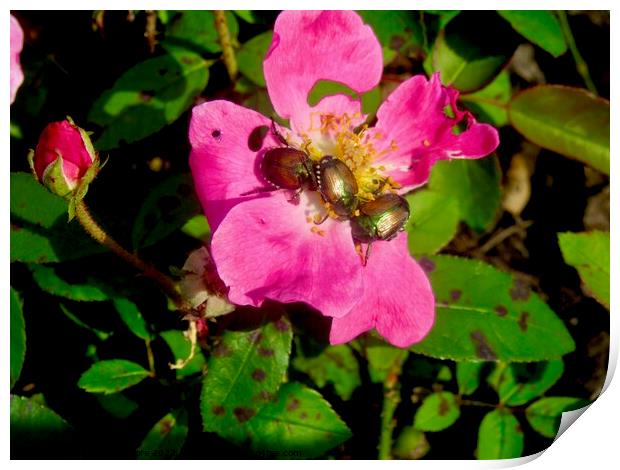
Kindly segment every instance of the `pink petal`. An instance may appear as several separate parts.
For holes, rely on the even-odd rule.
[[[267,298],[282,302],[305,302],[328,316],[338,317],[346,314],[358,300],[361,287],[361,260],[355,251],[349,224],[329,219],[318,227],[325,232],[323,237],[310,231],[314,224],[307,222],[306,217],[312,214],[312,205],[317,203],[317,193],[305,191],[300,197],[299,205],[288,202],[289,193],[285,191],[278,191],[267,197],[245,201],[232,208],[213,235],[212,253],[220,278],[230,289],[228,294],[230,301],[236,304],[259,306]]]
[[[364,292],[359,302],[346,316],[333,319],[329,342],[336,344],[347,342],[374,326],[380,334],[395,346],[404,348],[423,339],[430,330],[434,322],[434,296],[429,282],[423,270],[409,254],[407,243],[407,235],[403,233],[393,240],[373,243],[368,263],[363,272]]]
[[[228,211],[239,202],[264,196],[259,190],[269,187],[261,176],[258,163],[267,149],[271,147],[282,146],[271,133],[271,121],[257,112],[237,105],[228,101],[219,100],[205,103],[193,108],[189,132],[189,138],[192,148],[190,156],[190,163],[196,191],[212,230],[215,230]]]
[[[20,87],[24,79],[24,75],[20,63],[20,55],[23,45],[23,31],[18,21],[14,16],[10,15],[10,94],[11,104],[14,102],[18,88]]]
[[[308,94],[319,80],[328,80],[342,83],[358,93],[362,93],[370,90],[379,83],[383,68],[381,47],[371,28],[363,23],[360,17],[352,11],[285,11],[279,15],[275,23],[273,40],[263,64],[267,88],[276,112],[283,118],[291,120],[292,128],[299,128],[297,123],[304,119],[308,114]]]
[[[378,121],[372,132],[378,139],[375,146],[378,150],[386,150],[385,155],[376,161],[386,166],[386,172],[402,185],[405,192],[427,182],[432,165],[438,160],[453,158],[480,158],[492,153],[500,143],[496,128],[486,124],[478,124],[470,113],[458,110],[455,103],[459,93],[455,89],[443,87],[439,79],[439,74],[434,74],[429,82],[423,75],[415,76],[401,84],[380,107],[377,113]],[[453,128],[460,120],[467,118],[468,128],[459,135],[454,135]],[[450,107],[454,117],[448,117],[444,111],[445,107]],[[397,150],[388,150],[394,142]]]

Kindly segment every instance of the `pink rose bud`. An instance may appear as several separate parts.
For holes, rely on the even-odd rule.
[[[59,196],[66,197],[70,196],[79,185],[87,185],[95,176],[98,160],[88,134],[82,129],[75,125],[69,117],[67,120],[48,124],[41,135],[35,151],[30,156],[32,169],[37,179],[51,191]]]

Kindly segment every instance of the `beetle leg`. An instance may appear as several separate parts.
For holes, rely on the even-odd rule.
[[[300,203],[299,202],[299,198],[302,192],[303,192],[303,188],[299,188],[291,197],[292,198],[288,199],[288,202],[296,204]]]
[[[371,246],[372,246],[372,242],[369,242],[367,246],[367,247],[363,261],[363,266],[366,266],[369,258]]]
[[[329,214],[327,211],[326,213],[320,221],[313,220],[313,223],[316,225],[320,225],[326,221],[329,216]]]
[[[256,188],[252,190],[240,194],[240,196],[245,196],[270,192],[280,189],[274,186],[275,187],[264,187]]]

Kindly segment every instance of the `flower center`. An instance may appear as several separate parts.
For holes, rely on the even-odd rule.
[[[352,172],[356,179],[359,189],[356,197],[362,202],[372,201],[380,194],[397,189],[401,186],[390,177],[386,177],[382,173],[386,170],[384,166],[375,164],[376,160],[391,151],[396,150],[396,143],[392,141],[389,148],[380,152],[375,149],[374,141],[381,139],[381,135],[368,133],[368,124],[355,127],[355,122],[359,122],[361,114],[350,116],[346,113],[340,117],[333,114],[316,113],[311,118],[311,126],[307,133],[301,134],[302,140],[301,149],[305,151],[313,161],[319,162],[325,155],[330,155],[344,162]]]

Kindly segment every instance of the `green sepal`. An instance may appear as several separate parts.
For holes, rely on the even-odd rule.
[[[68,201],[68,221],[71,221],[75,216],[75,210],[78,204],[86,195],[89,185],[94,179],[98,173],[101,167],[98,155],[95,155],[93,162],[81,179],[78,182],[73,192],[67,197]]]
[[[74,191],[75,187],[70,184],[66,177],[64,172],[62,155],[59,152],[55,161],[49,165],[47,167],[44,171],[42,177],[42,184],[53,193],[66,199]]]

